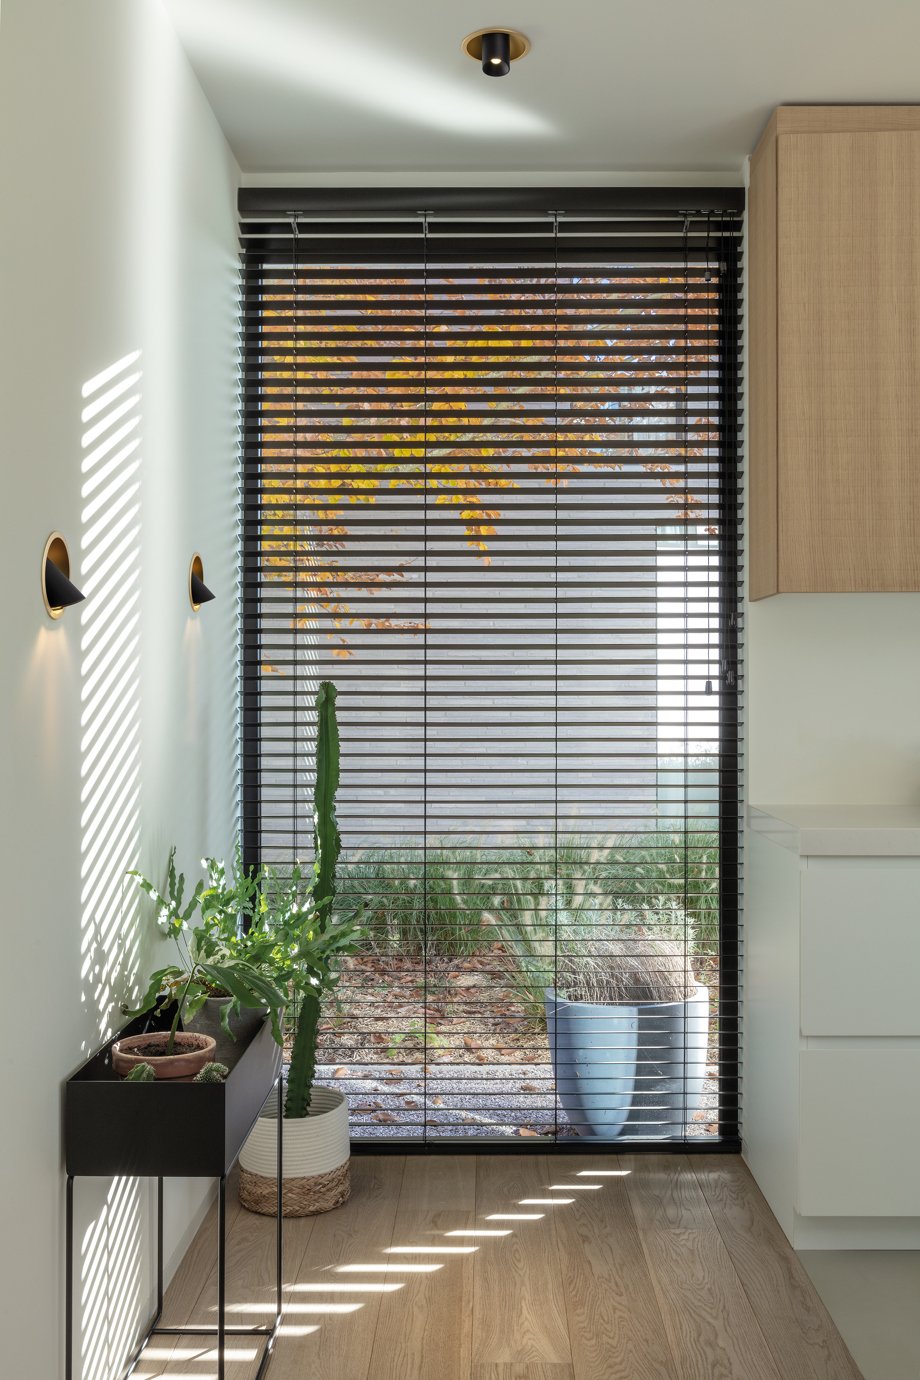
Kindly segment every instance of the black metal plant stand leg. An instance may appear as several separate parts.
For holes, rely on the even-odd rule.
[[[156,1271],[157,1287],[156,1310],[140,1342],[134,1352],[124,1376],[128,1380],[136,1368],[147,1345],[154,1336],[215,1336],[217,1340],[217,1380],[225,1380],[226,1337],[231,1336],[262,1337],[266,1339],[262,1356],[254,1380],[262,1380],[270,1361],[282,1318],[283,1292],[283,1085],[280,1073],[277,1082],[277,1110],[278,1124],[277,1147],[276,1260],[276,1312],[272,1325],[226,1325],[226,1174],[219,1176],[218,1185],[217,1275],[217,1325],[160,1325],[163,1303],[163,1176],[157,1179],[156,1250]],[[68,1175],[66,1191],[66,1227],[65,1380],[73,1380],[73,1175]]]

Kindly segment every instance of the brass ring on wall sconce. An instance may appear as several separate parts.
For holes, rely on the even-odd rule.
[[[52,532],[46,541],[42,555],[41,572],[41,582],[42,596],[46,611],[53,620],[59,619],[66,608],[83,601],[85,596],[70,580],[70,565],[68,548],[62,535],[58,532]]]
[[[195,612],[199,611],[202,604],[213,600],[215,596],[204,582],[203,573],[203,564],[200,554],[196,552],[192,557],[189,568],[188,587],[188,593],[190,605]]]

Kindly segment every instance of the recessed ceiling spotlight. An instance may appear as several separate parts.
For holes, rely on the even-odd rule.
[[[522,34],[516,31],[500,29],[480,29],[466,37],[462,43],[462,49],[471,57],[482,65],[482,70],[486,75],[495,77],[507,75],[510,70],[510,64],[528,53],[530,49],[530,41]]]

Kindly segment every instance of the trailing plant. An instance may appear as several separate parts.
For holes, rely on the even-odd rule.
[[[134,1018],[160,1005],[176,1004],[165,1053],[172,1054],[180,1021],[192,1019],[209,997],[225,995],[230,999],[220,1016],[223,1028],[230,1036],[229,1015],[242,1007],[268,1009],[276,1042],[282,1044],[281,1013],[287,1000],[282,990],[247,958],[236,952],[227,930],[226,911],[215,902],[202,904],[206,890],[204,881],[199,881],[188,901],[185,895],[186,878],[175,870],[175,846],[169,853],[165,894],[137,871],[129,873],[156,906],[156,922],[162,934],[176,944],[178,960],[155,971],[137,1009],[125,1012]],[[202,912],[201,922],[193,927],[195,912]]]

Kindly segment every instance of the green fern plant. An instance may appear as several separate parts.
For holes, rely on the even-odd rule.
[[[165,894],[137,871],[128,872],[154,904],[159,932],[175,943],[178,961],[155,971],[136,1009],[122,1008],[133,1019],[161,1005],[176,1004],[165,1053],[172,1054],[180,1020],[191,1020],[210,995],[229,995],[234,1008],[268,1008],[276,1041],[282,1044],[281,1015],[286,998],[276,983],[247,958],[240,956],[222,924],[216,924],[214,915],[207,910],[207,897],[213,893],[200,880],[186,902],[185,874],[176,872],[174,847],[169,854]],[[229,1006],[221,1018],[228,1032]],[[191,923],[199,910],[203,916],[196,926]]]

